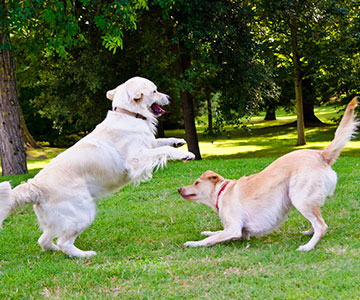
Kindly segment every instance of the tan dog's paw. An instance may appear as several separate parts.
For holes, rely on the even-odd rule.
[[[184,242],[184,246],[189,247],[196,247],[201,246],[199,242],[193,241],[189,241],[185,243]]]

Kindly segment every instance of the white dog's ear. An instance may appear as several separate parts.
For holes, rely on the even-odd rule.
[[[113,100],[116,93],[117,88],[112,90],[107,91],[106,95],[107,99],[111,100],[111,101]]]
[[[143,96],[143,93],[137,93],[133,98],[134,101],[137,102],[141,100],[142,100]]]

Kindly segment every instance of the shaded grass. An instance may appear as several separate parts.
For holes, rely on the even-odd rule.
[[[186,249],[182,246],[185,241],[201,239],[200,232],[206,230],[219,230],[221,226],[217,215],[207,207],[182,200],[177,193],[177,188],[190,183],[204,171],[211,169],[228,178],[236,178],[258,172],[274,160],[270,158],[213,160],[184,163],[180,162],[170,163],[166,169],[155,172],[153,180],[136,187],[129,185],[116,194],[98,203],[98,215],[94,224],[77,239],[76,244],[80,249],[97,251],[98,255],[89,259],[72,259],[59,252],[41,252],[36,240],[40,235],[35,216],[30,207],[17,211],[4,222],[4,230],[0,232],[0,299],[114,299],[248,299],[330,299],[360,299],[360,292],[358,288],[360,263],[359,259],[360,237],[358,224],[359,214],[359,198],[360,158],[340,158],[334,166],[340,178],[335,195],[329,199],[323,209],[323,215],[329,226],[329,231],[313,251],[306,253],[296,251],[298,246],[308,241],[309,237],[300,235],[300,231],[308,229],[309,224],[296,210],[291,213],[287,222],[278,230],[268,235],[246,241],[231,242],[207,248]],[[19,176],[11,177],[14,183],[19,182]]]

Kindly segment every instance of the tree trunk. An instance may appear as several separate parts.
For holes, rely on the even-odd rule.
[[[297,146],[304,145],[306,144],[305,133],[304,119],[303,108],[302,83],[302,78],[299,59],[298,55],[297,32],[297,26],[296,22],[295,17],[292,17],[290,27],[291,25],[291,39],[293,59],[294,69],[294,77],[295,93],[296,101],[297,123],[297,133],[298,135]]]
[[[323,124],[321,120],[317,118],[314,112],[314,104],[316,100],[315,90],[311,83],[311,79],[305,79],[302,81],[303,93],[303,100],[304,120],[305,124],[311,126],[315,126]]]
[[[201,160],[201,156],[198,141],[195,123],[194,113],[194,109],[192,95],[183,88],[182,88],[180,92],[180,96],[182,103],[184,122],[185,131],[188,150],[194,154],[196,160]],[[174,45],[174,54],[176,54],[175,69],[176,75],[178,80],[182,83],[185,72],[190,66],[191,61],[189,55],[182,52],[183,48],[180,43]]]
[[[0,31],[0,43],[1,47],[0,54],[0,151],[2,170],[2,175],[10,175],[23,174],[27,173],[26,154],[24,144],[23,133],[20,115],[20,107],[18,101],[17,85],[16,83],[14,63],[10,45],[9,35],[5,31],[2,25]],[[0,4],[5,12],[5,4],[3,0],[0,3]]]
[[[266,110],[266,114],[264,119],[265,121],[269,121],[276,120],[276,116],[275,109],[271,108],[269,108]]]
[[[210,95],[207,95],[207,103],[208,119],[208,132],[211,136],[213,133],[213,119],[212,114],[211,99]]]
[[[165,136],[164,125],[162,121],[159,121],[157,128],[157,138],[165,138]]]
[[[29,131],[26,125],[22,110],[20,105],[20,113],[21,121],[23,129],[24,140],[25,148],[29,149],[30,148],[41,148],[36,142],[35,140]]]

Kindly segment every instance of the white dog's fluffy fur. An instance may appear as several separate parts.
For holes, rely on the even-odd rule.
[[[303,234],[313,235],[308,243],[297,249],[305,252],[311,250],[325,234],[327,230],[327,226],[320,213],[320,208],[325,202],[326,198],[334,192],[338,177],[331,167],[340,154],[342,150],[355,132],[358,123],[355,119],[354,111],[357,102],[355,97],[348,105],[344,115],[333,140],[325,150],[298,150],[285,155],[275,161],[261,172],[247,177],[243,177],[238,180],[228,180],[211,171],[207,171],[192,185],[180,188],[179,192],[183,198],[207,205],[219,213],[224,229],[216,232],[207,231],[201,234],[209,236],[203,240],[186,242],[185,246],[195,247],[200,246],[207,246],[226,241],[266,234],[277,228],[285,219],[292,205],[309,221],[313,227]]]
[[[136,76],[113,90],[107,92],[107,96],[112,102],[113,111],[109,111],[104,121],[97,126],[95,130],[54,159],[32,179],[27,182],[16,187],[12,191],[9,182],[0,183],[0,227],[5,218],[18,206],[28,203],[32,203],[43,233],[38,242],[43,250],[60,250],[72,257],[87,257],[97,254],[93,251],[82,251],[74,246],[74,241],[94,220],[96,213],[96,207],[95,200],[116,192],[122,187],[132,182],[139,182],[151,179],[153,169],[158,166],[164,166],[167,159],[174,159],[188,160],[194,159],[194,155],[189,152],[174,148],[186,143],[183,139],[170,138],[166,139],[154,139],[157,121],[156,117],[164,112],[160,106],[169,104],[168,96],[157,91],[156,87],[151,81]],[[56,246],[52,241],[57,238]]]

